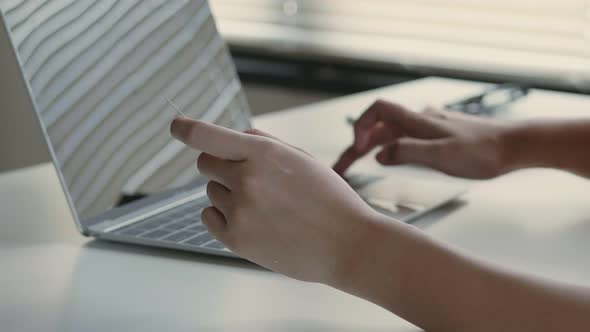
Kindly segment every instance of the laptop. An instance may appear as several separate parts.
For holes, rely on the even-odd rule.
[[[56,0],[48,2],[8,2],[0,16],[0,56],[3,64],[18,68],[21,76],[9,83],[22,87],[23,95],[11,98],[25,98],[31,111],[35,112],[78,230],[84,235],[100,239],[235,257],[229,250],[211,236],[200,220],[201,210],[210,205],[205,192],[207,179],[199,174],[195,164],[198,154],[173,139],[169,133],[169,125],[175,114],[166,101],[169,97],[189,118],[199,119],[242,131],[250,128],[250,111],[226,45],[218,32],[208,2],[203,0],[182,0],[70,1]],[[423,206],[404,198],[391,207],[393,195],[373,195],[379,190],[380,177],[355,177],[356,185],[369,193],[368,202],[385,213],[390,213],[403,220],[408,220],[459,195],[460,191],[447,192]]]

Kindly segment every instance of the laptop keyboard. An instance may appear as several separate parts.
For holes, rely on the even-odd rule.
[[[114,233],[118,235],[181,244],[194,247],[202,247],[212,249],[228,251],[223,244],[213,238],[207,231],[206,227],[201,223],[200,216],[201,212],[204,208],[203,201],[193,201],[137,222],[117,230]]]

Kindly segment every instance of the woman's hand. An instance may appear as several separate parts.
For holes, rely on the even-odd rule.
[[[395,165],[408,163],[424,165],[452,175],[473,178],[491,178],[510,171],[511,157],[507,142],[510,127],[505,124],[490,120],[486,120],[461,114],[439,111],[431,108],[421,113],[412,112],[399,105],[383,101],[376,101],[354,124],[354,143],[341,156],[333,168],[337,173],[342,174],[357,160],[379,145],[383,148],[376,156],[377,161],[384,165]]]
[[[581,331],[590,325],[590,292],[587,288],[565,285],[507,271],[473,258],[461,251],[434,239],[412,227],[379,215],[368,207],[336,173],[322,166],[308,155],[260,132],[240,133],[217,126],[186,119],[175,119],[170,130],[174,136],[195,149],[204,151],[197,162],[200,171],[212,179],[207,190],[213,206],[204,210],[201,218],[211,233],[238,255],[273,270],[301,280],[324,283],[377,304],[427,330],[446,331]],[[501,126],[469,118],[432,114],[414,114],[394,105],[383,104],[362,117],[357,124],[356,143],[361,152],[375,142],[366,128],[389,128],[382,137],[396,137],[397,146],[387,146],[384,153],[393,148],[393,160],[420,162],[436,167],[444,167],[443,158],[451,167],[446,170],[480,177],[492,175],[490,171],[482,172],[478,165],[488,165],[489,154],[497,154]],[[539,313],[551,313],[540,318]]]
[[[344,270],[353,265],[359,245],[371,229],[372,220],[378,220],[377,216],[340,177],[330,169],[323,166],[307,154],[259,131],[241,133],[207,123],[178,118],[171,124],[171,132],[174,137],[193,148],[203,152],[198,159],[197,165],[200,172],[211,179],[206,190],[213,206],[202,211],[202,220],[212,234],[235,253],[258,264],[273,270],[301,280],[328,283],[332,283],[334,278],[346,275]]]

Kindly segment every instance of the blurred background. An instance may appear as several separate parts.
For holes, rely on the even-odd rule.
[[[496,82],[522,82],[538,87],[586,93],[590,90],[590,0],[498,0],[492,1],[466,0],[210,0],[219,27],[229,44],[253,110],[260,113],[433,75]]]
[[[430,76],[439,76],[493,82],[519,82],[535,87],[580,93],[590,93],[590,0],[372,0],[209,0],[211,7],[221,33],[228,43],[253,113],[262,114],[353,93]],[[0,143],[0,171],[33,164],[48,160],[38,134],[28,134],[17,139],[21,150],[17,151],[6,141]],[[12,22],[12,31],[23,30],[24,22],[39,19],[39,14],[52,0],[0,0],[0,10],[18,12],[18,21]],[[18,131],[31,133],[35,126],[31,119],[14,120],[15,115],[0,109],[0,123],[17,123]],[[64,0],[69,2],[91,0]]]

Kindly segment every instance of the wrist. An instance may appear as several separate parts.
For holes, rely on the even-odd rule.
[[[393,219],[371,210],[369,214],[362,217],[359,229],[355,232],[353,241],[347,241],[347,248],[343,250],[344,254],[339,259],[336,270],[326,284],[343,291],[360,297],[383,306],[388,306],[384,302],[397,298],[396,294],[400,294],[404,271],[403,264],[406,253],[407,242],[411,240],[411,234],[419,233],[414,227]],[[384,274],[389,277],[383,279]],[[387,288],[387,292],[382,291]]]
[[[359,268],[365,254],[366,248],[364,244],[375,241],[371,237],[375,221],[370,213],[366,213],[359,215],[349,215],[350,220],[347,224],[355,226],[349,226],[350,231],[337,237],[339,239],[336,244],[333,257],[334,259],[334,265],[326,279],[322,283],[344,291],[348,289],[352,277]]]
[[[548,140],[549,133],[544,130],[542,124],[536,121],[520,121],[509,125],[505,128],[502,141],[504,158],[507,172],[525,168],[536,167],[546,167],[546,150],[538,147],[546,145],[541,142]]]

